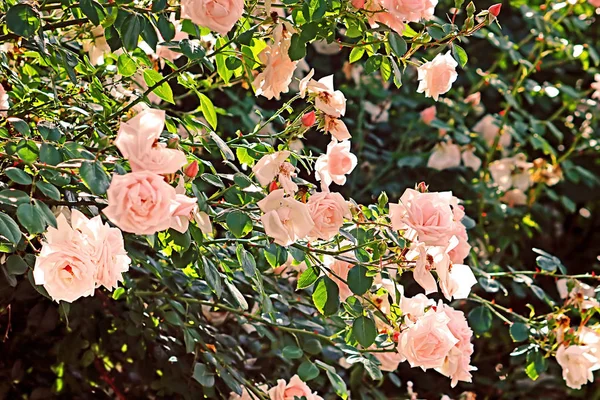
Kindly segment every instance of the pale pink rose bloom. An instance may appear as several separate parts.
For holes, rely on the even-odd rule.
[[[320,79],[315,83],[311,83],[310,81],[305,85],[301,81],[301,93],[304,86],[308,92],[316,93],[315,102],[315,108],[332,117],[339,118],[345,114],[346,106],[346,99],[343,93],[338,90],[334,90],[333,75],[329,75]]]
[[[380,23],[387,25],[398,34],[402,34],[405,29],[404,20],[403,16],[396,9],[396,2],[393,0],[367,0],[364,4],[364,9],[373,12],[369,16],[368,21],[372,28],[377,28]]]
[[[202,305],[201,310],[202,314],[209,324],[213,326],[218,327],[224,324],[229,317],[229,313],[224,311],[213,311],[212,307],[206,305]]]
[[[443,375],[451,378],[451,387],[455,387],[459,381],[468,382],[472,382],[472,376],[470,372],[477,369],[470,365],[470,356],[466,354],[456,347],[453,347],[449,352],[442,366],[435,369]]]
[[[472,94],[471,94],[464,99],[464,102],[468,104],[470,104],[474,107],[478,106],[480,104],[481,98],[481,94],[480,92],[476,92]]]
[[[581,386],[594,381],[592,368],[597,364],[598,360],[590,351],[589,346],[578,346],[574,345],[567,347],[560,345],[557,351],[556,360],[562,368],[563,376],[566,382],[567,386],[573,389],[581,389]]]
[[[468,235],[465,226],[461,223],[457,223],[453,232],[454,236],[458,239],[458,243],[447,251],[451,261],[456,264],[462,264],[466,258],[469,254],[471,247],[468,242]]]
[[[398,369],[399,364],[403,359],[402,355],[398,352],[394,352],[388,351],[390,352],[377,352],[371,353],[375,358],[379,360],[381,364],[379,369],[382,371],[387,371],[392,372]]]
[[[183,178],[180,178],[177,187],[175,188],[176,192],[176,198],[175,200],[178,205],[173,212],[173,216],[171,220],[171,228],[183,233],[187,231],[189,226],[189,220],[194,218],[197,208],[197,199],[187,197]]]
[[[0,84],[0,116],[2,116],[6,117],[7,115],[7,111],[9,108],[9,97],[7,93],[2,84]]]
[[[509,207],[513,207],[518,206],[527,205],[527,196],[522,190],[518,189],[513,189],[504,193],[504,194],[499,200],[509,205]]]
[[[415,322],[421,317],[425,314],[425,309],[435,305],[435,301],[429,298],[423,294],[418,294],[412,297],[408,297],[402,296],[400,303],[400,307],[403,315],[407,316],[410,321]]]
[[[600,305],[596,299],[596,295],[595,288],[587,284],[575,279],[568,280],[570,279],[563,278],[558,280],[556,283],[560,298],[565,299],[569,298],[569,302],[575,306],[584,310],[597,307],[600,307]],[[569,280],[571,283],[572,287],[569,292]]]
[[[589,4],[590,4],[595,7],[600,7],[600,0],[588,0]],[[597,78],[597,80],[600,80],[600,78]],[[600,94],[599,95],[600,97]]]
[[[449,91],[452,87],[452,83],[456,81],[458,75],[456,71],[457,63],[452,56],[449,50],[445,55],[439,54],[433,60],[418,67],[418,74],[419,86],[417,90],[418,93],[425,93],[425,97],[432,97],[436,102],[440,95]]]
[[[147,109],[138,114],[126,122],[122,122],[115,140],[115,144],[124,156],[130,163],[132,171],[136,172],[141,171],[147,171],[159,174],[170,174],[174,173],[187,163],[186,155],[180,150],[167,148],[165,143],[158,143],[158,140],[164,128],[165,114],[164,110],[151,109]]]
[[[436,118],[436,109],[435,105],[430,107],[429,107],[421,111],[420,114],[421,119],[425,124],[430,125],[432,121]]]
[[[354,265],[348,262],[337,259],[331,256],[325,255],[323,261],[325,267],[329,270],[327,274],[337,285],[339,290],[339,297],[341,301],[345,301],[349,297],[353,295],[353,293],[350,289],[347,284],[347,280],[348,274],[350,270]]]
[[[530,170],[533,166],[533,163],[527,162],[525,154],[521,153],[512,157],[501,159],[490,163],[489,167],[490,173],[494,182],[500,190],[505,191],[514,188],[524,191],[528,189],[532,185],[533,181],[531,177]]]
[[[260,218],[265,230],[266,234],[274,239],[276,243],[283,246],[287,246],[307,236],[314,226],[307,205],[296,200],[290,197],[284,197],[284,189],[277,189],[272,192],[266,197],[257,203],[264,214]]]
[[[499,137],[498,145],[503,148],[507,148],[511,144],[512,138],[509,128],[505,126],[502,131],[502,133],[500,133],[500,128],[498,122],[494,116],[488,114],[481,119],[473,128],[473,132],[479,133],[488,146],[492,146],[495,140],[497,135],[500,134],[500,138]]]
[[[449,300],[456,299],[464,299],[469,296],[472,286],[476,284],[477,281],[470,267],[463,264],[450,264],[447,275],[444,278],[446,279],[440,279],[440,288],[445,297]]]
[[[430,272],[433,267],[428,259],[427,248],[422,242],[408,252],[406,256],[407,260],[415,261],[415,267],[413,271],[413,279],[424,289],[426,294],[437,292],[437,286],[436,281],[432,273]]]
[[[324,131],[331,134],[336,140],[341,141],[346,140],[351,138],[348,128],[342,120],[337,118],[331,117],[329,115],[325,115],[324,122],[324,128],[323,126]]]
[[[584,326],[580,328],[578,333],[580,342],[589,348],[589,353],[593,355],[597,360],[595,365],[591,368],[593,372],[594,371],[600,369],[600,333],[597,331]]]
[[[213,231],[213,227],[209,216],[206,212],[200,211],[197,208],[193,213],[193,218],[202,232],[207,235],[212,235]]]
[[[478,171],[481,166],[482,162],[480,158],[475,155],[475,146],[469,146],[462,152],[461,157],[464,165],[469,168],[473,169],[474,171]]]
[[[306,383],[301,380],[296,374],[290,380],[288,384],[284,379],[277,380],[277,386],[276,386],[268,390],[269,400],[292,400],[303,397],[307,400],[324,400],[315,392],[313,393]]]
[[[436,312],[431,308],[414,324],[400,334],[398,349],[412,367],[420,367],[424,370],[431,368],[440,368],[443,364],[449,352],[458,342],[450,330],[448,326],[450,319],[445,313]]]
[[[351,219],[351,213],[347,203],[341,194],[329,192],[321,192],[311,195],[307,203],[308,208],[312,219],[314,223],[314,227],[308,236],[312,238],[319,238],[325,240],[329,240],[339,233],[339,229],[343,226],[344,218]]]
[[[455,347],[459,348],[464,353],[470,356],[473,352],[473,345],[471,342],[473,334],[472,330],[468,325],[467,321],[463,312],[455,309],[447,304],[443,304],[440,299],[437,308],[437,312],[444,312],[450,319],[448,327],[454,336],[459,340]]]
[[[188,199],[182,202],[184,196],[177,194],[175,188],[166,183],[161,176],[147,171],[129,173],[125,175],[114,175],[110,186],[107,192],[109,206],[102,211],[108,218],[123,231],[140,235],[151,234],[173,227],[175,217],[181,216],[191,205]]]
[[[449,192],[441,192],[421,193],[413,189],[407,189],[401,197],[398,204],[390,204],[390,219],[394,230],[400,230],[411,228],[415,230],[418,236],[418,240],[429,246],[447,246],[456,229],[455,223],[459,223],[464,216],[464,212],[458,204],[458,199]]]
[[[280,172],[281,167],[288,158],[291,152],[287,151],[281,151],[279,152],[271,153],[264,156],[256,163],[252,169],[258,182],[263,186],[266,186],[274,180],[274,179]]]
[[[262,95],[268,99],[280,99],[280,94],[288,92],[296,68],[297,62],[290,59],[288,52],[291,42],[291,37],[295,30],[288,22],[277,25],[274,32],[273,43],[262,50],[258,57],[265,66],[264,70],[256,76],[253,85],[256,89],[256,96]]]
[[[460,165],[461,159],[460,147],[450,141],[445,142],[438,142],[428,160],[427,166],[437,170],[441,170],[458,167]]]
[[[93,66],[104,64],[104,55],[111,52],[110,47],[107,42],[104,33],[104,29],[101,25],[91,28],[92,39],[83,41],[83,50],[87,52],[90,62]]]
[[[346,174],[350,174],[357,165],[357,159],[355,155],[350,152],[351,143],[348,141],[337,142],[336,140],[332,140],[327,148],[327,153],[319,156],[315,164],[315,176],[317,181],[321,181],[321,186],[323,191],[328,191],[328,188],[332,182],[340,185],[344,185],[346,181]]]
[[[94,261],[86,251],[86,244],[82,234],[72,228],[62,213],[57,219],[57,228],[49,227],[40,254],[36,259],[33,274],[36,285],[43,285],[52,299],[56,301],[72,302],[81,297],[93,295],[96,285],[96,277],[97,267]]]
[[[418,22],[422,20],[430,20],[433,16],[438,0],[396,0],[392,3],[396,11],[403,16],[403,20],[407,22]]]
[[[194,23],[203,27],[206,27],[224,36],[230,31],[243,14],[244,8],[244,0],[181,0],[181,18],[189,19]]]
[[[591,98],[594,99],[599,99],[600,101],[600,74],[595,74],[594,77],[595,81],[591,84],[591,88],[595,90],[592,94]],[[597,7],[600,7],[600,0],[588,0],[589,2]]]
[[[294,195],[298,190],[297,184],[292,181],[292,177],[296,177],[295,168],[290,162],[285,162],[281,165],[278,176],[278,180],[287,195]]]
[[[166,59],[172,62],[181,57],[183,54],[170,49],[168,45],[158,45],[157,47],[156,54],[159,58]],[[179,22],[175,22],[174,24],[176,32],[171,42],[179,42],[185,39],[189,39],[189,33],[182,31],[182,24]],[[159,43],[165,40],[159,35]]]
[[[80,232],[83,237],[84,248],[80,250],[88,255],[90,259],[96,264],[95,282],[97,287],[102,285],[109,290],[112,290],[118,286],[118,282],[123,280],[122,274],[128,271],[131,260],[127,255],[124,245],[123,237],[120,230],[103,223],[99,215],[90,219],[77,210],[73,209],[71,213],[71,225],[73,229]]]

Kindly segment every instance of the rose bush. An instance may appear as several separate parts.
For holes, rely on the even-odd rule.
[[[9,0],[0,4],[0,333],[0,398],[214,398],[275,400],[349,398],[505,398],[591,396],[597,389],[593,376],[600,367],[600,304],[597,297],[598,184],[599,32],[597,1],[483,3],[426,0],[310,1],[99,0],[27,2]]]

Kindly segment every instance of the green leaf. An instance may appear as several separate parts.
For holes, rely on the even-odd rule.
[[[407,44],[405,40],[401,36],[394,32],[390,32],[388,37],[390,46],[395,55],[401,58],[406,54],[407,50]]]
[[[317,279],[319,277],[320,271],[317,267],[309,267],[301,274],[297,282],[297,290],[304,289],[312,285]]]
[[[81,0],[79,4],[82,12],[88,17],[93,24],[97,26],[100,25],[100,17],[96,8],[97,4],[92,0]]]
[[[174,105],[173,93],[171,88],[167,82],[164,82],[152,90],[152,92],[162,99]],[[159,72],[152,69],[146,69],[143,73],[144,80],[148,86],[148,88],[154,87],[157,84],[163,80],[163,76]]]
[[[54,200],[60,200],[61,195],[60,194],[59,190],[53,185],[49,183],[45,182],[36,182],[36,187],[46,196]]]
[[[305,382],[309,381],[316,378],[320,372],[318,367],[313,363],[308,360],[303,361],[298,368],[297,373],[301,380]]]
[[[373,281],[373,277],[367,275],[368,269],[361,265],[356,265],[351,268],[348,274],[347,282],[349,287],[354,294],[361,295],[365,293],[372,285]]]
[[[233,152],[227,144],[214,132],[210,132],[209,136],[217,145],[217,146],[227,160],[231,161],[235,161],[235,156]]]
[[[368,58],[365,64],[365,72],[366,74],[370,74],[379,69],[381,65],[382,61],[382,56],[378,54],[376,54]]]
[[[27,203],[25,204],[21,204],[17,209],[17,216],[20,223],[27,229],[29,233],[33,234],[42,233],[44,230],[44,226],[42,222],[46,219],[39,210],[32,204]]]
[[[318,339],[314,338],[306,341],[303,345],[303,350],[308,353],[314,355],[321,353],[322,349],[322,347],[321,343]]]
[[[151,9],[153,13],[156,13],[165,9],[167,5],[167,0],[153,0]]]
[[[30,135],[30,129],[28,123],[23,120],[19,118],[14,117],[10,117],[7,119],[14,128],[15,129],[25,137],[29,137]]]
[[[547,360],[539,350],[535,349],[527,354],[527,364],[525,369],[526,373],[532,380],[536,380],[539,376],[547,370],[548,366]]]
[[[142,19],[135,14],[130,14],[123,22],[121,29],[121,38],[124,46],[126,50],[131,51],[135,50],[138,46],[139,37],[142,27]]]
[[[520,323],[513,323],[510,328],[510,335],[513,340],[513,341],[518,342],[528,339],[529,335],[529,328],[526,324]]]
[[[137,65],[133,58],[126,53],[122,53],[118,58],[117,65],[118,71],[122,76],[127,77],[134,75],[137,71]]]
[[[221,178],[216,175],[211,174],[207,173],[205,173],[201,175],[201,179],[210,184],[217,187],[224,188],[225,186],[221,179]]]
[[[9,30],[20,36],[29,38],[36,33],[40,26],[40,21],[39,16],[35,10],[30,6],[26,4],[16,4],[7,11],[6,16],[6,25]]]
[[[244,237],[250,232],[252,231],[252,221],[248,215],[240,211],[233,211],[228,213],[226,217],[226,221],[227,225],[233,234],[238,238]]]
[[[0,204],[2,204],[16,207],[20,204],[27,203],[31,200],[28,194],[22,191],[13,189],[6,189],[1,191],[0,192]]]
[[[350,53],[349,57],[349,61],[350,63],[354,63],[360,60],[363,56],[365,52],[365,51],[364,47],[354,47]]]
[[[14,275],[21,275],[27,272],[29,268],[28,264],[23,259],[21,256],[16,255],[12,255],[7,258],[6,262],[7,268],[8,273]]]
[[[118,300],[124,295],[126,291],[125,288],[121,287],[119,287],[113,292],[112,297],[113,300]]]
[[[205,257],[202,257],[202,263],[204,270],[204,275],[207,283],[212,290],[217,296],[217,297],[221,297],[222,291],[222,284],[220,275],[218,270],[214,263],[209,259]]]
[[[303,350],[295,346],[286,346],[285,348],[284,346],[282,353],[283,357],[289,360],[298,359],[302,357],[304,353]]]
[[[16,245],[18,244],[21,238],[21,233],[19,227],[15,221],[11,217],[4,213],[0,211],[0,236],[6,238],[10,242]]]
[[[336,394],[344,400],[348,398],[348,393],[346,385],[343,379],[336,373],[334,368],[318,360],[316,362],[318,366],[325,370],[328,378]]]
[[[290,46],[288,52],[289,57],[293,61],[298,61],[306,56],[306,43],[302,39],[299,34],[295,33],[292,36]]]
[[[376,326],[372,319],[365,316],[360,316],[354,321],[352,329],[353,334],[359,344],[365,348],[367,348],[372,345],[374,341],[377,334]]]
[[[452,53],[455,59],[459,64],[462,68],[464,68],[468,61],[468,56],[466,52],[463,48],[456,44],[453,44],[452,51]]]
[[[45,203],[37,199],[33,199],[33,204],[43,219],[44,230],[48,224],[56,228],[57,224],[56,218],[52,211]]]
[[[253,255],[244,248],[242,244],[238,244],[236,249],[236,253],[238,261],[242,267],[244,274],[248,277],[253,277],[257,274],[256,266],[256,262]]]
[[[24,171],[17,168],[11,167],[4,170],[5,173],[9,179],[18,184],[23,185],[32,185],[32,178]]]
[[[471,311],[468,315],[469,324],[472,329],[477,335],[481,335],[488,331],[491,327],[492,323],[492,314],[488,307],[484,306],[479,306]]]
[[[17,145],[17,154],[24,162],[29,164],[34,162],[37,160],[39,152],[37,145],[33,140],[21,140]]]
[[[313,302],[319,312],[325,315],[331,315],[337,312],[339,305],[339,289],[337,285],[333,280],[326,276],[323,276],[318,279],[312,296]]]
[[[176,31],[174,24],[164,15],[166,14],[161,14],[158,19],[157,26],[163,39],[168,42],[172,40],[175,37]]]
[[[96,195],[101,195],[105,193],[110,185],[109,177],[99,161],[83,161],[79,170],[82,179],[86,186]]]
[[[217,126],[217,118],[214,106],[211,100],[205,95],[201,93],[197,93],[201,102],[201,107],[202,113],[205,118],[214,130]]]
[[[215,382],[215,378],[213,373],[209,372],[209,371],[205,365],[201,363],[196,363],[194,367],[193,376],[194,380],[195,380],[201,385],[205,387],[210,387],[214,386]]]
[[[204,48],[197,43],[186,39],[179,41],[179,45],[184,55],[191,61],[201,59],[205,56],[205,52]]]
[[[41,162],[51,165],[56,165],[62,162],[62,157],[58,149],[51,145],[47,143],[42,143],[39,156]]]

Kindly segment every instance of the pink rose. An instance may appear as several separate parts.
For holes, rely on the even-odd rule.
[[[402,296],[400,303],[400,307],[403,315],[407,317],[410,321],[415,322],[425,314],[425,309],[434,305],[435,305],[435,301],[429,298],[423,294],[418,294],[412,297],[408,297]]]
[[[265,186],[272,182],[279,173],[282,165],[288,158],[291,152],[287,151],[280,151],[263,156],[254,166],[252,169],[258,182],[263,186]]]
[[[427,253],[427,248],[422,242],[412,247],[415,247],[406,254],[407,260],[415,260],[415,267],[413,271],[413,279],[424,289],[426,294],[429,294],[437,292],[437,285],[434,276],[430,271],[433,267],[433,257]]]
[[[339,233],[339,230],[344,222],[344,218],[351,218],[351,214],[348,205],[340,193],[321,192],[312,195],[308,200],[307,205],[312,219],[314,223],[314,227],[309,234],[310,237],[319,238],[325,240],[329,240]]]
[[[213,231],[213,227],[209,216],[206,212],[200,211],[197,208],[193,214],[193,218],[196,223],[202,232],[207,235],[212,235]]]
[[[245,387],[243,388],[242,389],[242,395],[240,396],[233,392],[231,392],[228,400],[256,400],[258,399],[256,395],[254,394],[251,395],[246,387]],[[261,385],[257,387],[261,392],[265,392],[266,393],[268,389],[268,385]]]
[[[397,33],[400,34],[404,33],[405,28],[403,16],[396,9],[395,0],[367,0],[364,8],[372,13],[369,16],[369,23],[372,28],[377,28],[379,23],[385,24]]]
[[[125,158],[129,160],[132,171],[136,172],[141,171],[147,171],[159,174],[169,174],[174,173],[187,163],[186,155],[181,151],[174,149],[166,148],[166,144],[157,142],[164,128],[165,114],[164,110],[150,109],[146,109],[138,114],[127,122],[122,122],[116,139],[115,144],[119,149]]]
[[[432,121],[436,118],[436,109],[435,105],[422,110],[420,113],[421,120],[427,125],[430,125]]]
[[[427,166],[434,169],[441,170],[458,167],[460,165],[461,159],[460,147],[450,140],[447,142],[441,142],[436,145],[428,160]]]
[[[278,176],[278,180],[284,190],[286,194],[293,196],[298,190],[298,186],[294,181],[293,183],[292,177],[296,177],[295,168],[290,162],[285,162],[281,165]]]
[[[353,293],[350,289],[347,284],[347,280],[349,271],[354,265],[348,262],[337,259],[331,256],[325,255],[323,262],[325,266],[329,271],[327,274],[338,286],[339,292],[339,297],[341,301],[345,301],[349,297],[353,295]]]
[[[526,205],[527,203],[527,196],[522,190],[518,189],[513,189],[504,193],[504,194],[499,200],[511,207]]]
[[[264,70],[256,76],[253,85],[256,89],[256,96],[262,95],[268,99],[276,98],[279,101],[281,93],[287,93],[295,70],[298,62],[291,60],[288,54],[292,35],[295,31],[290,23],[283,23],[276,26],[272,44],[263,49],[259,55],[259,59],[265,66]]]
[[[567,347],[564,345],[560,345],[557,351],[556,360],[562,368],[564,378],[568,387],[575,389],[581,389],[581,386],[594,380],[592,371],[598,360],[591,352],[589,346],[580,346],[574,345]]]
[[[77,210],[72,210],[71,215],[71,225],[73,229],[80,232],[83,237],[84,248],[79,249],[88,254],[89,258],[95,263],[97,268],[95,275],[96,286],[103,286],[110,290],[114,289],[118,286],[118,282],[122,280],[122,274],[128,270],[132,260],[127,255],[124,246],[123,236],[120,230],[103,223],[100,215],[90,219]]]
[[[532,184],[533,182],[530,171],[534,164],[527,162],[525,154],[521,153],[511,157],[502,159],[492,162],[489,166],[490,173],[494,182],[501,191],[506,191],[511,188],[515,188],[525,192]]]
[[[197,210],[197,199],[187,197],[183,178],[180,178],[177,187],[175,188],[176,194],[175,202],[177,203],[177,207],[174,209],[171,220],[171,228],[176,230],[182,233],[187,231],[189,226],[189,220],[195,217]]]
[[[166,59],[172,62],[184,55],[180,52],[172,51],[167,45],[159,45],[156,50],[156,54],[159,58]],[[185,39],[189,39],[189,33],[182,31],[182,26],[180,22],[177,22],[174,24],[176,32],[171,42],[179,42]],[[159,41],[164,41],[161,35]]]
[[[411,367],[420,367],[424,370],[431,368],[438,368],[442,366],[449,352],[458,342],[450,330],[448,326],[450,319],[445,313],[437,312],[432,309],[430,309],[414,324],[400,334],[399,343],[399,350],[406,360],[410,363]]]
[[[600,307],[600,305],[596,299],[595,287],[594,287],[575,279],[568,279],[564,278],[558,280],[556,283],[558,292],[561,299],[568,299],[567,303],[583,310],[587,310],[591,308]],[[571,289],[569,292],[569,285],[571,285]]]
[[[455,346],[449,352],[442,366],[435,369],[442,374],[451,378],[451,386],[455,387],[459,381],[468,382],[472,382],[472,376],[470,372],[477,369],[470,365],[470,355],[468,355]]]
[[[588,0],[588,3],[595,7],[600,7],[600,0]]]
[[[352,138],[347,127],[344,122],[340,119],[331,117],[329,115],[325,115],[324,122],[324,128],[323,126],[324,131],[331,134],[336,140],[341,141],[346,140]]]
[[[437,246],[447,246],[456,228],[455,224],[459,223],[464,215],[464,211],[458,206],[458,199],[453,196],[451,192],[441,192],[421,193],[412,189],[407,189],[400,199],[399,204],[390,204],[390,217],[393,229],[398,230],[410,228],[414,229],[418,236],[418,240],[426,245]]]
[[[600,74],[595,74],[594,77],[594,81],[591,85],[591,88],[595,90],[594,91],[591,96],[592,99],[600,99]],[[595,6],[600,7],[600,0],[587,0],[592,4],[597,5]],[[594,2],[598,4],[591,3]]]
[[[345,114],[346,106],[346,99],[343,93],[338,90],[334,90],[333,75],[329,75],[320,79],[316,83],[308,84],[308,90],[316,93],[315,102],[315,107],[325,114],[335,118],[339,118]]]
[[[144,171],[145,172],[135,172],[124,175],[115,175],[107,192],[108,201],[109,205],[102,212],[116,225],[124,231],[140,235],[151,234],[171,228],[177,229],[182,226],[178,218],[190,210],[192,200],[183,195],[177,193],[175,189],[171,186],[159,175]]]
[[[430,20],[433,16],[438,0],[395,0],[392,4],[394,5],[394,9],[402,16],[404,21],[409,22],[418,22],[421,20]]]
[[[453,58],[449,50],[445,55],[439,54],[433,60],[418,67],[418,75],[419,85],[417,92],[422,93],[424,92],[426,97],[432,97],[436,102],[440,95],[445,93],[450,90],[453,82],[456,81],[458,75],[456,71],[457,63]]]
[[[462,152],[461,157],[464,165],[469,168],[473,169],[474,171],[478,171],[481,166],[482,162],[474,153],[476,148],[473,146],[469,146]]]
[[[230,31],[243,14],[244,8],[244,0],[181,0],[181,17],[189,19],[194,23],[203,27],[206,27],[224,36]]]
[[[324,400],[316,392],[312,393],[311,390],[306,383],[301,380],[297,375],[294,375],[287,384],[285,380],[279,379],[276,386],[268,390],[269,400],[293,400],[296,398],[304,398],[307,400]]]
[[[307,205],[300,202],[290,197],[284,197],[284,189],[278,189],[273,191],[266,197],[257,203],[264,214],[260,218],[265,230],[266,234],[274,239],[276,243],[283,246],[287,246],[307,236],[314,226]]]
[[[349,151],[351,145],[349,141],[338,142],[334,140],[328,145],[326,154],[319,156],[315,164],[315,176],[317,181],[321,181],[321,186],[323,191],[328,191],[329,185],[333,182],[339,185],[345,184],[346,180],[346,174],[350,174],[357,164],[357,157]]]
[[[7,111],[9,108],[9,97],[7,93],[2,84],[0,84],[0,116],[2,116],[6,117],[7,115]]]
[[[392,372],[398,369],[399,363],[403,360],[403,356],[398,352],[394,352],[388,351],[390,352],[375,352],[371,354],[381,363],[380,368],[381,371],[387,371]]]
[[[464,100],[464,101],[466,104],[470,104],[474,107],[478,106],[480,104],[481,98],[481,94],[480,92],[476,92],[467,96]]]
[[[465,259],[469,254],[471,247],[468,242],[468,235],[465,226],[461,223],[457,223],[455,226],[454,236],[457,238],[458,242],[455,246],[451,247],[447,252],[449,256],[452,263],[459,264],[463,263]]]
[[[504,127],[501,134],[500,134],[500,128],[498,122],[494,116],[488,114],[481,119],[473,128],[473,132],[479,133],[488,146],[492,146],[498,134],[500,135],[498,145],[503,148],[507,148],[511,143],[512,139],[510,131],[508,127]]]

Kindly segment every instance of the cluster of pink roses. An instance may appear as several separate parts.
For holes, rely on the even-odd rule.
[[[103,286],[110,290],[117,287],[118,282],[122,280],[122,274],[128,270],[131,262],[124,248],[124,243],[121,231],[102,223],[100,215],[90,219],[77,210],[72,210],[70,214],[70,223],[62,212],[57,219],[57,228],[49,227],[40,254],[36,259],[33,274],[36,284],[44,286],[50,296],[56,301],[72,302],[81,297],[93,295],[95,288]]]
[[[288,382],[282,379],[278,380],[276,386],[270,388],[266,385],[260,385],[257,389],[263,392],[266,392],[269,400],[291,400],[295,399],[316,400],[323,400],[323,398],[316,393],[311,391],[310,387],[295,374]],[[257,397],[249,393],[247,388],[243,388],[242,394],[238,396],[235,392],[230,394],[229,400],[253,400]]]
[[[329,240],[338,233],[346,218],[351,216],[349,208],[343,197],[338,193],[323,192],[313,194],[305,204],[293,198],[299,187],[292,180],[295,168],[290,162],[286,161],[290,155],[290,151],[282,151],[263,156],[253,168],[254,175],[262,186],[270,185],[276,177],[283,188],[273,190],[263,199],[257,203],[263,213],[261,218],[266,234],[274,239],[276,243],[286,246],[305,238]]]
[[[405,28],[404,24],[408,22],[418,22],[422,20],[427,20],[432,19],[438,0],[353,0],[352,5],[358,9],[363,9],[370,14],[369,22],[373,27],[377,27],[379,23],[385,24],[401,35]]]
[[[187,231],[189,220],[197,211],[196,199],[187,197],[182,180],[176,189],[170,185],[161,174],[173,174],[187,163],[186,155],[180,150],[167,148],[165,144],[157,142],[164,128],[165,112],[161,110],[146,109],[128,121],[121,124],[115,143],[125,158],[129,160],[132,172],[122,175],[114,175],[107,193],[109,205],[102,211],[112,222],[124,231],[136,234],[153,234],[159,231],[171,228],[183,233]]]

